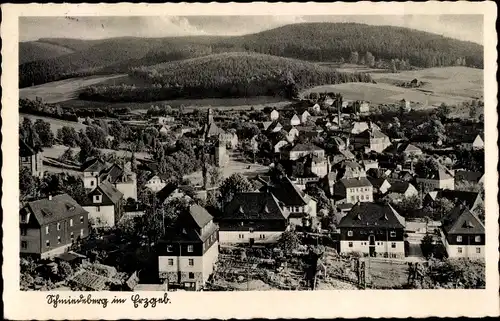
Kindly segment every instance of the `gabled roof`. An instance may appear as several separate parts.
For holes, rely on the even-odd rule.
[[[72,197],[67,194],[61,194],[52,197],[52,200],[47,199],[43,199],[27,203],[26,207],[33,213],[40,225],[44,225],[74,216],[87,214],[88,212],[81,207]]]
[[[301,143],[296,145],[290,150],[293,151],[322,151],[323,149],[311,143]]]
[[[455,180],[458,181],[462,180],[465,181],[473,182],[477,183],[484,175],[485,174],[481,172],[477,172],[462,170],[460,170],[455,172]]]
[[[437,191],[437,193],[436,197],[439,198],[445,198],[451,201],[456,204],[458,202],[456,201],[461,202],[465,204],[468,208],[472,208],[477,199],[481,195],[477,192],[465,191],[456,190],[452,190],[444,189],[446,190],[441,190]]]
[[[174,182],[169,182],[159,191],[156,194],[156,196],[161,205],[162,204],[163,204],[168,197],[178,188],[178,184]]]
[[[418,176],[419,178],[426,179],[443,180],[450,179],[454,177],[454,174],[448,169],[445,166],[438,162],[438,164],[437,162],[438,167],[437,171],[434,171],[425,177],[422,177]]]
[[[341,179],[339,182],[347,188],[352,188],[361,187],[372,186],[371,182],[365,177],[361,177],[359,178],[355,178]]]
[[[103,192],[113,203],[113,204],[117,204],[119,200],[123,198],[123,193],[122,193],[115,188],[112,184],[106,181],[101,183],[95,188]]]
[[[126,183],[132,181],[132,173],[127,172],[118,165],[117,164],[113,164],[112,166],[107,169],[103,170],[100,176],[102,182],[106,180],[114,184],[117,183]]]
[[[364,227],[368,228],[372,227],[395,228],[405,228],[405,219],[394,210],[391,205],[387,204],[367,203],[357,203],[346,216],[344,216],[339,224],[339,228]]]
[[[298,114],[294,114],[291,119],[292,120],[296,120],[300,122],[300,118],[296,115]]]
[[[270,219],[274,220],[279,219],[286,219],[289,215],[288,211],[282,209],[277,198],[269,192],[248,192],[246,193],[240,193],[236,194],[231,202],[227,205],[221,218],[221,220],[227,219],[256,220],[266,220]]]
[[[84,163],[83,165],[82,163],[81,170],[84,172],[96,172],[100,173],[104,169],[108,168],[109,164],[98,158],[92,158]]]
[[[367,129],[358,134],[355,135],[355,136],[367,138],[388,138],[388,136],[383,133],[378,129],[374,128],[370,129]]]
[[[483,224],[479,218],[467,208],[463,206],[456,206],[450,211],[448,215],[443,221],[442,228],[446,234],[485,234],[485,228]]]
[[[367,176],[368,181],[369,180],[373,187],[377,188],[377,189],[381,187],[383,184],[383,183],[387,181],[390,184],[387,179],[382,177],[380,178],[376,178],[369,176]]]
[[[262,192],[270,191],[276,198],[287,206],[303,206],[308,204],[304,198],[306,194],[300,190],[296,185],[292,183],[288,177],[284,177],[278,182],[276,182],[271,185],[267,185],[263,186],[260,190]]]
[[[408,189],[411,185],[409,182],[401,180],[391,180],[390,182],[391,186],[389,189],[389,193],[393,193],[404,194]]]
[[[217,136],[221,134],[225,134],[225,131],[217,126],[216,124],[212,122],[213,123],[207,124],[204,127],[204,132],[203,130],[204,137],[209,138],[207,137]]]
[[[189,207],[189,213],[192,218],[199,228],[202,228],[211,221],[213,220],[212,214],[211,216],[206,209],[201,206],[197,204],[194,204]]]

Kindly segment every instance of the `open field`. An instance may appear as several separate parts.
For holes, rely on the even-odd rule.
[[[465,67],[444,67],[442,68],[431,68],[413,71],[405,71],[397,73],[373,73],[372,78],[379,83],[397,84],[414,79],[427,83],[418,89],[420,89],[432,92],[439,95],[445,95],[454,96],[470,100],[474,98],[483,98],[483,70]]]
[[[97,84],[110,79],[122,77],[124,75],[109,75],[105,76],[95,76],[74,78],[52,82],[40,85],[29,87],[19,89],[19,97],[34,100],[38,97],[42,98],[43,102],[48,103],[57,103],[76,98],[78,94],[78,91],[88,86]]]
[[[72,127],[77,131],[81,129],[85,130],[87,126],[81,123],[77,122],[67,121],[53,118],[35,115],[24,114],[20,114],[20,120],[21,122],[23,118],[27,118],[29,119],[34,123],[37,119],[41,119],[49,123],[54,134],[55,135],[57,134],[57,130],[63,127],[63,126]]]
[[[432,68],[415,71],[406,71],[398,73],[389,73],[377,72],[371,73],[373,79],[377,82],[376,84],[366,83],[346,83],[334,85],[327,85],[315,87],[304,91],[302,94],[307,94],[311,92],[320,92],[331,91],[343,94],[345,99],[354,100],[366,100],[376,104],[388,104],[395,103],[403,99],[409,100],[413,103],[415,108],[424,108],[430,106],[438,106],[443,103],[450,105],[455,105],[483,96],[483,70],[464,67],[446,67],[444,68]],[[397,86],[406,81],[410,81],[415,78],[426,83],[422,87],[416,88],[406,88]]]

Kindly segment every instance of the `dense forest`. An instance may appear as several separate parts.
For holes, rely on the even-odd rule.
[[[48,43],[34,41],[32,42],[23,42],[19,43],[19,64],[22,64],[34,61],[40,60],[44,60],[62,56],[65,55],[70,54],[74,52],[72,49],[65,47]]]
[[[196,36],[172,38],[117,38],[100,40],[44,39],[40,41],[76,50],[75,52],[55,58],[28,62],[20,65],[20,87],[24,87],[70,77],[119,72],[128,72],[129,65],[134,67],[218,53],[247,51],[311,61],[347,61],[357,63],[364,63],[364,57],[369,56],[379,64],[383,61],[390,64],[391,60],[396,59],[414,67],[430,67],[458,65],[483,68],[483,47],[478,44],[456,40],[438,35],[405,28],[388,26],[374,26],[352,23],[305,23],[286,26],[250,35],[229,37]],[[20,61],[26,61],[23,57],[26,53],[20,50]]]
[[[88,87],[79,94],[81,99],[115,102],[146,101],[164,100],[182,98],[203,98],[269,96],[280,96],[293,99],[301,89],[322,84],[334,84],[346,82],[372,82],[371,76],[361,73],[342,73],[330,68],[307,62],[292,59],[253,53],[240,53],[219,54],[133,69],[130,75],[134,78],[138,79],[138,83],[151,85],[127,85],[123,84],[118,86],[98,85]]]

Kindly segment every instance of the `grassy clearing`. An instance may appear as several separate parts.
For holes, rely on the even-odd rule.
[[[444,67],[442,68],[431,68],[413,71],[405,71],[397,73],[373,73],[372,78],[379,83],[398,84],[405,81],[410,81],[415,78],[426,83],[421,89],[430,91],[438,95],[463,98],[469,100],[475,98],[483,98],[483,70],[479,69],[464,67]]]
[[[19,92],[19,97],[35,100],[37,97],[41,97],[44,103],[57,103],[76,98],[78,94],[78,91],[88,86],[98,84],[104,81],[123,77],[123,75],[109,75],[105,76],[97,76],[73,78],[44,84],[20,89]]]
[[[34,123],[37,119],[41,119],[49,123],[51,127],[51,128],[55,135],[57,134],[57,130],[63,127],[64,126],[71,127],[75,128],[76,131],[80,131],[80,129],[81,129],[85,130],[87,126],[81,123],[69,121],[62,120],[53,118],[35,115],[24,114],[20,114],[20,120],[21,122],[23,118],[27,118],[29,119]]]

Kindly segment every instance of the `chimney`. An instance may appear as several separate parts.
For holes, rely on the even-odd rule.
[[[48,197],[48,201],[49,199],[51,202],[52,198],[52,195],[49,195]]]

